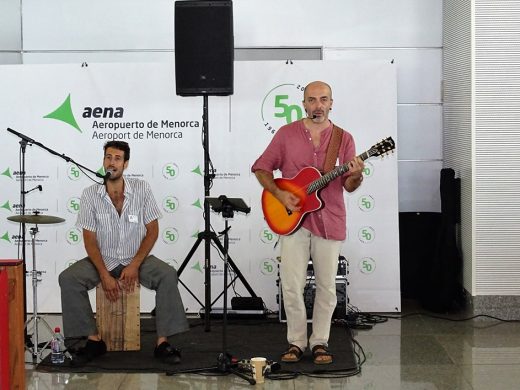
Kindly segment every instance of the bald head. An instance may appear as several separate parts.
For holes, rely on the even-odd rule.
[[[314,81],[305,86],[304,93],[303,105],[308,119],[317,124],[325,123],[328,121],[329,113],[332,107],[333,100],[331,87],[327,83],[320,81]]]
[[[318,89],[322,90],[324,89],[328,90],[328,95],[331,100],[332,98],[332,90],[329,84],[326,83],[321,81],[313,81],[306,86],[304,90],[304,102],[306,98],[308,91]]]

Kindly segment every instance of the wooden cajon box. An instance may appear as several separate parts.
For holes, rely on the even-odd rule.
[[[118,300],[114,302],[109,301],[106,296],[101,284],[96,287],[96,321],[99,333],[106,344],[108,351],[135,351],[140,350],[140,286],[137,286],[132,293],[128,293],[121,289],[121,294]]]

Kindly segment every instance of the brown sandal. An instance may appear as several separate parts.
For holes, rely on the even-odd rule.
[[[329,364],[333,363],[333,354],[329,352],[328,348],[326,346],[322,345],[315,345],[312,349],[313,363],[319,365]],[[325,357],[326,358],[321,358],[321,357]]]
[[[284,352],[282,353],[281,357],[281,361],[287,363],[295,363],[300,361],[303,355],[303,351],[297,346],[293,344],[289,344],[289,345],[288,349]]]

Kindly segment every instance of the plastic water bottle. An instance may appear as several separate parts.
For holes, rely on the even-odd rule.
[[[51,343],[51,364],[60,364],[64,363],[65,358],[64,353],[64,346],[63,337],[60,332],[60,328],[56,327],[54,330],[54,334]]]

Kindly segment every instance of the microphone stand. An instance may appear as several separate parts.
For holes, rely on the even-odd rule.
[[[21,211],[21,215],[25,215],[26,201],[26,194],[33,190],[27,191],[25,189],[25,178],[26,174],[25,170],[26,148],[27,144],[32,145],[36,145],[46,150],[52,154],[62,158],[66,161],[72,163],[85,170],[92,173],[97,177],[105,179],[105,176],[86,167],[76,162],[71,158],[63,154],[61,154],[45,146],[41,143],[25,135],[10,128],[7,128],[7,131],[18,136],[21,140],[20,142],[21,156],[22,154],[20,171],[21,178],[20,183]],[[26,256],[26,231],[25,222],[21,222],[21,228],[22,254],[23,272],[24,276],[27,275]],[[26,280],[25,276],[23,280],[24,302],[24,319],[27,318],[27,301]],[[32,347],[30,339],[27,333],[27,327],[24,327],[24,336],[25,344]]]
[[[255,379],[250,377],[245,374],[238,371],[234,368],[238,365],[232,361],[232,357],[227,351],[227,292],[228,286],[229,246],[229,239],[228,232],[231,228],[228,224],[228,219],[234,217],[234,211],[240,211],[248,214],[251,208],[247,206],[242,199],[236,198],[227,198],[224,194],[216,198],[206,197],[205,201],[216,213],[221,212],[225,222],[225,228],[223,232],[224,238],[224,278],[223,282],[224,286],[223,307],[222,345],[222,351],[217,358],[217,362],[216,366],[175,371],[166,374],[173,375],[179,373],[187,373],[214,372],[224,374],[233,374],[247,381],[252,385],[256,384]]]
[[[67,162],[72,163],[81,168],[93,174],[98,178],[105,179],[106,176],[92,170],[78,163],[71,158],[62,153],[62,154],[59,153],[50,148],[47,147],[41,143],[29,137],[10,128],[7,128],[7,131],[12,133],[16,135],[22,139],[21,144],[23,140],[26,143],[37,145],[50,153],[59,157],[63,159]],[[22,177],[24,180],[25,173],[24,171]],[[25,165],[24,161],[23,163],[24,167]]]
[[[19,143],[22,157],[21,160],[21,178],[20,185],[21,215],[25,215],[26,198],[25,183],[25,157],[27,142],[28,141],[22,138]],[[24,275],[23,282],[23,289],[24,321],[27,317],[27,301],[26,280],[25,276],[27,275],[26,258],[26,231],[25,222],[22,222],[21,227],[22,253],[23,275]],[[27,327],[24,327],[24,340],[25,344],[31,344],[30,338],[27,333]]]

